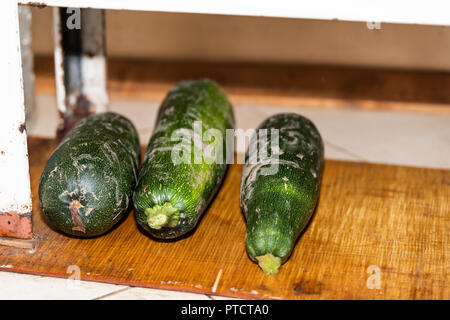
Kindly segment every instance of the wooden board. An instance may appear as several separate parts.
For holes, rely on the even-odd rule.
[[[176,82],[184,79],[206,77],[214,79],[224,88],[233,105],[240,103],[252,103],[278,106],[302,106],[326,108],[346,108],[379,109],[441,113],[446,114],[450,113],[450,89],[450,73],[431,71],[417,71],[331,66],[254,63],[245,63],[137,60],[122,58],[108,58],[108,70],[107,75],[108,93],[112,99],[147,99],[162,100],[169,90]],[[37,94],[55,94],[54,63],[52,58],[35,57],[36,89]]]
[[[38,239],[37,249],[29,250],[0,246],[0,270],[69,278],[68,266],[75,265],[81,269],[81,279],[137,286],[189,291],[210,294],[216,281],[216,294],[243,298],[328,299],[450,299],[448,276],[450,257],[449,228],[450,206],[450,171],[335,161],[326,161],[319,205],[310,225],[299,241],[291,258],[282,268],[278,276],[266,276],[247,257],[244,244],[245,232],[244,220],[239,208],[240,165],[232,165],[223,186],[194,234],[186,239],[170,243],[154,241],[138,231],[132,213],[116,228],[105,236],[93,239],[80,239],[68,237],[51,230],[42,220],[37,192],[40,173],[55,145],[51,140],[29,138],[33,207],[34,231]],[[377,282],[371,281],[378,276],[380,289],[372,289]],[[380,271],[379,275],[369,275],[371,269]],[[222,274],[217,283],[217,277],[221,269]]]

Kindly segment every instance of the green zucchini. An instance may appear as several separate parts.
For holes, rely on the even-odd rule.
[[[274,274],[278,273],[280,266],[287,261],[301,232],[306,226],[314,211],[318,197],[322,173],[324,152],[322,139],[318,131],[312,122],[306,118],[292,113],[274,115],[265,120],[259,127],[250,143],[257,143],[264,148],[269,149],[267,159],[255,158],[248,149],[246,156],[246,161],[243,167],[240,196],[241,208],[246,219],[246,247],[249,257],[260,266],[265,274]],[[272,128],[278,130],[279,142],[277,149],[276,138],[270,134]],[[270,165],[278,165],[277,170],[269,170]],[[262,134],[268,137],[263,140]],[[276,148],[266,148],[272,145]],[[267,129],[266,133],[260,129]],[[261,171],[265,168],[266,172]]]
[[[121,218],[127,210],[131,202],[133,189],[136,184],[139,161],[140,149],[137,131],[129,120],[117,114],[111,113],[102,113],[86,117],[70,130],[50,157],[41,175],[39,183],[39,192],[40,206],[47,220],[57,229],[67,234],[84,237],[98,236],[110,230]]]
[[[208,79],[187,80],[177,83],[169,92],[160,107],[154,131],[148,145],[133,199],[135,207],[135,217],[138,224],[153,237],[164,240],[178,238],[186,234],[194,228],[217,190],[224,176],[227,166],[224,154],[225,148],[217,148],[216,143],[225,146],[226,136],[226,129],[234,128],[234,120],[232,107],[226,96],[217,83]],[[214,130],[221,135],[210,140],[205,138],[208,130]],[[209,155],[204,153],[206,144],[209,140],[208,146],[212,151]],[[206,134],[195,135],[196,127]],[[194,157],[200,152],[201,158]],[[174,154],[179,156],[175,162]],[[193,143],[196,138],[198,143]]]

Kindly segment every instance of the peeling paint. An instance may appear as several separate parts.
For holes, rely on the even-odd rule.
[[[22,123],[20,124],[18,129],[20,133],[22,133],[26,130],[26,126],[25,123]]]
[[[32,1],[30,2],[20,2],[17,4],[22,5],[27,5],[32,7],[36,7],[40,9],[42,9],[46,7],[48,7],[46,6],[48,5],[43,2],[36,2]]]

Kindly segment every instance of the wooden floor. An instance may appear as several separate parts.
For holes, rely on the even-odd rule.
[[[116,228],[105,236],[93,239],[70,238],[51,230],[42,220],[37,193],[38,179],[47,159],[55,146],[53,141],[29,137],[30,167],[34,209],[33,213],[34,229],[38,242],[37,248],[30,251],[0,245],[0,270],[68,278],[67,269],[72,264],[81,269],[81,279],[139,286],[197,292],[210,294],[215,283],[218,287],[215,294],[245,298],[332,299],[450,299],[450,288],[448,277],[450,254],[449,223],[450,201],[450,171],[335,161],[326,161],[319,204],[311,224],[298,242],[291,258],[282,268],[278,276],[266,276],[247,257],[244,244],[245,226],[239,206],[240,165],[232,165],[223,186],[193,235],[177,242],[167,243],[154,241],[138,231],[132,213]],[[369,289],[377,284],[367,270],[379,270],[380,289]],[[217,280],[221,269],[221,277]]]

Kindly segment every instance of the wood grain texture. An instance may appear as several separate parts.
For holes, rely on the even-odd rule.
[[[257,103],[269,105],[318,107],[323,108],[344,108],[377,109],[441,113],[450,113],[450,93],[447,89],[450,85],[450,73],[443,72],[417,71],[310,65],[269,64],[179,61],[157,61],[110,58],[108,62],[107,82],[109,95],[113,99],[149,99],[162,100],[170,88],[177,82],[185,79],[207,77],[214,79],[224,88],[233,104],[244,103]],[[35,57],[36,89],[38,94],[55,94],[54,65],[52,59],[45,57]]]
[[[193,235],[180,241],[169,243],[153,241],[138,230],[132,213],[116,228],[101,238],[80,239],[64,236],[50,229],[42,220],[37,193],[38,180],[44,165],[56,143],[50,140],[29,138],[31,178],[33,194],[34,231],[39,241],[37,249],[30,251],[0,245],[0,270],[64,277],[69,265],[78,265],[81,270],[81,279],[130,285],[205,293],[211,293],[219,272],[223,269],[215,294],[245,298],[276,299],[450,299],[450,288],[448,277],[450,257],[449,228],[450,206],[450,171],[348,162],[326,161],[319,204],[311,223],[298,242],[291,258],[282,268],[278,276],[265,276],[247,256],[244,243],[245,225],[239,206],[240,165],[232,165],[221,189]],[[366,270],[373,265],[380,267],[380,290],[367,288],[369,275]]]

